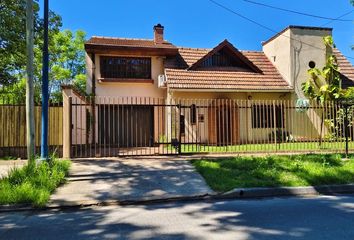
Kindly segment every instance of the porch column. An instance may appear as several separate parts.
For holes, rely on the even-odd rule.
[[[69,87],[62,87],[63,101],[63,158],[68,159],[72,158],[71,157],[72,133],[72,105],[72,89]]]

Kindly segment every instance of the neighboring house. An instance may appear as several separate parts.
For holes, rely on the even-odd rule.
[[[142,139],[136,146],[154,145],[163,135],[170,140],[177,136],[172,121],[174,116],[173,111],[183,111],[184,129],[179,130],[183,133],[181,140],[187,142],[199,141],[210,144],[219,144],[227,136],[228,145],[268,139],[270,132],[279,127],[277,121],[293,135],[303,137],[310,128],[312,132],[319,132],[312,120],[312,127],[294,126],[290,129],[284,125],[290,124],[279,105],[266,107],[271,101],[294,100],[304,97],[300,85],[308,79],[307,71],[311,65],[322,68],[331,49],[326,49],[323,43],[323,37],[332,34],[332,28],[290,26],[263,43],[263,51],[247,51],[239,50],[228,41],[224,40],[212,49],[177,47],[164,39],[164,27],[159,24],[154,27],[154,39],[136,39],[101,37],[93,37],[85,43],[87,66],[87,93],[95,96],[125,98],[131,110],[119,114],[119,107],[109,116],[101,109],[96,117],[99,130],[98,141],[117,142],[125,146],[135,145],[120,138],[124,138],[99,127],[119,122],[118,131],[123,131],[127,138],[134,140],[134,134]],[[354,68],[338,49],[332,50],[337,57],[343,80],[343,86],[352,86],[354,79]],[[191,107],[183,110],[168,108],[145,107],[129,105],[129,100],[146,104],[146,97],[158,99],[158,104],[179,104],[185,99],[195,99],[183,104]],[[133,120],[141,129],[137,132],[125,130]],[[264,100],[262,109],[257,109],[257,100]],[[228,100],[238,100],[236,109]],[[219,102],[215,99],[223,99],[227,102]]]

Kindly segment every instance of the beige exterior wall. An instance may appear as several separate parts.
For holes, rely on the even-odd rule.
[[[166,88],[158,88],[158,75],[164,74],[164,70],[163,63],[164,59],[163,57],[151,56],[151,74],[153,83],[146,83],[124,82],[120,83],[116,82],[100,82],[101,75],[100,72],[100,55],[95,55],[95,64],[96,90],[96,96],[126,97],[136,96],[137,97],[154,97],[158,98],[162,97],[166,97]],[[87,92],[90,93],[92,92],[92,80],[93,62],[90,56],[86,55],[87,69]]]
[[[327,54],[327,50],[323,42],[323,37],[325,36],[332,35],[331,31],[327,30],[321,30],[301,28],[291,28],[267,43],[263,46],[263,50],[266,55],[278,70],[285,80],[289,82],[294,87],[296,95],[293,96],[296,100],[296,96],[300,98],[305,98],[300,85],[307,80],[309,76],[307,72],[309,68],[309,62],[314,60],[317,68],[321,69],[325,64]]]
[[[326,62],[327,50],[324,44],[323,39],[324,36],[332,35],[330,31],[319,30],[303,29],[299,29],[295,28],[291,30],[291,43],[292,53],[291,55],[292,59],[291,64],[293,67],[294,84],[297,95],[302,98],[304,97],[301,87],[302,83],[306,82],[309,77],[307,72],[309,68],[309,62],[313,60],[316,64],[316,68],[322,69]]]
[[[210,139],[209,132],[210,132],[209,127],[220,128],[219,123],[213,122],[213,126],[209,126],[210,122],[208,118],[217,116],[216,111],[214,107],[219,104],[224,105],[239,106],[237,114],[231,111],[233,116],[237,116],[236,124],[228,123],[231,127],[226,130],[235,131],[231,128],[237,127],[238,139],[240,144],[252,142],[261,142],[267,140],[272,131],[276,129],[264,128],[252,128],[252,112],[251,108],[252,104],[260,104],[269,105],[276,104],[283,100],[291,100],[291,93],[281,93],[275,92],[271,93],[251,92],[240,92],[236,93],[220,92],[192,92],[170,91],[168,96],[172,99],[171,102],[176,104],[180,103],[183,105],[188,106],[194,104],[197,106],[197,124],[190,124],[191,113],[189,108],[182,109],[182,113],[185,117],[185,135],[182,141],[189,142],[198,142],[209,143]],[[203,115],[204,121],[200,123],[198,121],[198,116],[199,114]],[[209,106],[214,110],[209,110],[204,106]],[[215,116],[208,116],[211,114]],[[236,100],[234,101],[228,101],[229,100]]]
[[[292,62],[292,52],[290,43],[291,31],[287,30],[286,32],[269,42],[263,46],[263,51],[268,58],[273,64],[277,69],[284,79],[293,87],[294,81],[292,73],[293,71],[292,66],[291,60]]]
[[[309,62],[312,61],[316,63],[316,68],[322,69],[325,64],[328,51],[323,42],[323,37],[325,36],[332,35],[332,31],[319,29],[320,30],[301,28],[290,28],[280,35],[264,45],[263,50],[266,55],[269,59],[276,67],[286,81],[287,81],[294,87],[295,93],[292,98],[294,100],[301,98],[305,98],[302,88],[302,83],[306,82],[309,77],[308,72],[309,66]],[[319,121],[320,117],[317,112],[310,109],[307,113],[302,114],[294,113],[295,124],[292,125],[292,132],[299,137],[308,138],[313,137],[321,131],[319,127],[320,125]]]

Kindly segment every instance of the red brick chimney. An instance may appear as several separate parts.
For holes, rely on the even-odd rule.
[[[160,24],[158,24],[153,27],[154,33],[154,41],[156,44],[160,44],[163,43],[164,39],[163,35],[164,31],[164,27]]]

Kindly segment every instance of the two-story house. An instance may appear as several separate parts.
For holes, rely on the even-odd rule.
[[[135,39],[92,36],[85,44],[87,67],[87,92],[100,100],[96,104],[107,105],[93,112],[95,121],[94,140],[102,143],[107,142],[124,146],[152,146],[160,141],[170,142],[175,138],[187,143],[198,141],[211,145],[218,145],[225,142],[229,144],[239,144],[268,139],[271,132],[276,128],[290,124],[280,105],[274,106],[274,101],[294,100],[304,97],[300,86],[308,77],[307,72],[309,68],[324,66],[328,54],[332,52],[337,56],[344,86],[354,85],[354,67],[337,49],[327,49],[323,42],[323,37],[332,34],[332,28],[290,26],[263,43],[263,51],[247,51],[239,50],[225,39],[212,49],[177,47],[164,39],[164,27],[159,24],[153,27],[153,39]],[[290,130],[292,135],[302,136],[311,130],[316,132],[315,123],[305,130],[302,126],[293,126]],[[82,123],[81,129],[87,129],[86,124]],[[173,120],[179,115],[178,121]],[[81,142],[86,141],[82,137]]]

